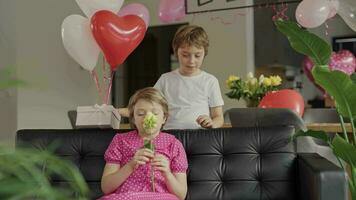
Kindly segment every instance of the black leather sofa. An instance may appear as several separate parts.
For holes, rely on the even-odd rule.
[[[294,132],[294,128],[289,126],[276,126],[272,127],[257,127],[229,128],[202,130],[174,130],[166,131],[176,136],[183,144],[186,150],[189,164],[187,200],[278,200],[342,200],[347,199],[347,184],[345,173],[339,168],[330,162],[316,154],[297,154],[293,143],[289,142],[289,138]],[[85,178],[92,192],[93,199],[102,195],[100,188],[100,181],[104,165],[103,155],[111,140],[117,131],[110,129],[79,129],[75,130],[18,130],[15,145],[20,146],[25,144],[38,149],[46,149],[54,141],[60,141],[62,145],[55,151],[56,154],[72,161],[77,165]],[[55,179],[53,184],[62,185],[66,184],[63,180]],[[118,130],[118,132],[125,132],[128,130]]]

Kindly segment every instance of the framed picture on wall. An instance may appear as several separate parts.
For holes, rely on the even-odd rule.
[[[196,13],[209,12],[227,10],[243,8],[254,7],[266,7],[270,5],[284,4],[295,3],[302,1],[300,0],[282,0],[284,1],[278,0],[248,0],[250,1],[242,0],[185,0],[186,10],[186,14],[192,14]]]

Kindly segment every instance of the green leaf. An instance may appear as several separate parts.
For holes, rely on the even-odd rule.
[[[24,81],[16,80],[0,80],[0,90],[11,88],[19,86],[24,86],[25,84],[25,82]]]
[[[319,65],[326,65],[329,63],[330,57],[332,51],[330,45],[323,40],[317,36],[301,28],[297,23],[289,21],[284,21],[280,19],[275,21],[276,28],[285,35],[286,35],[293,49],[302,54],[309,56],[312,60],[314,64]]]
[[[14,68],[10,67],[9,68],[1,69],[0,70],[0,90],[2,90],[19,86],[24,86],[26,82],[12,78],[15,76],[16,72]]]
[[[338,112],[344,117],[349,117],[349,110],[354,118],[356,117],[356,84],[352,82],[351,77],[346,74],[342,72],[337,70],[333,71],[330,71],[327,66],[314,66],[312,73],[314,78],[317,84],[324,88],[335,100],[337,105]]]
[[[291,139],[294,140],[298,137],[303,136],[309,136],[320,139],[327,143],[330,143],[330,141],[327,135],[324,131],[317,131],[309,130],[305,131],[299,130],[298,132],[293,135]]]
[[[346,162],[351,165],[352,168],[356,166],[356,148],[352,145],[345,141],[345,139],[344,139],[338,135],[336,135],[333,140],[332,143],[332,147],[335,155],[340,158]]]
[[[15,151],[11,149],[0,146],[0,186],[1,184],[0,193],[0,199],[20,199],[18,200],[27,199],[42,199],[55,200],[59,199],[63,200],[70,199],[78,199],[77,197],[73,198],[70,196],[74,192],[81,197],[87,196],[89,190],[85,181],[77,167],[70,162],[61,159],[49,152],[17,147]],[[64,179],[69,181],[69,188],[61,188],[51,185],[49,181],[49,177],[52,177],[54,174],[63,178]]]
[[[354,74],[351,74],[350,79],[351,77],[352,82],[356,84],[356,73],[352,73]]]

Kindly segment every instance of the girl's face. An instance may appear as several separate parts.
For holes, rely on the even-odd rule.
[[[166,117],[164,115],[163,109],[161,105],[155,102],[145,101],[147,100],[141,99],[139,100],[138,100],[134,107],[134,123],[140,135],[144,137],[148,136],[145,132],[143,126],[143,121],[147,113],[150,112],[157,116],[157,126],[154,128],[152,136],[153,137],[157,136],[162,126],[165,122],[166,121]]]
[[[204,48],[198,48],[194,46],[183,46],[179,48],[178,49],[177,53],[179,64],[180,64],[179,69],[179,71],[182,75],[187,76],[192,76],[196,75],[200,73],[200,68],[203,62],[205,54]]]

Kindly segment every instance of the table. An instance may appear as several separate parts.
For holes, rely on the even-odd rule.
[[[335,133],[339,132],[340,134],[342,131],[341,124],[339,123],[309,123],[305,126],[309,129],[307,130],[312,130],[316,131],[321,130],[326,132]],[[120,129],[131,129],[130,124],[126,123],[122,124],[120,124]],[[351,123],[345,123],[347,132],[350,133],[352,133]],[[226,123],[221,127],[224,128],[230,128],[231,126],[231,124],[230,123]]]
[[[327,132],[334,133],[342,133],[343,131],[340,123],[308,123],[310,124],[306,124],[306,126],[308,129],[309,130],[319,131],[320,130]],[[348,133],[352,133],[352,128],[350,123],[345,123],[346,130]]]

